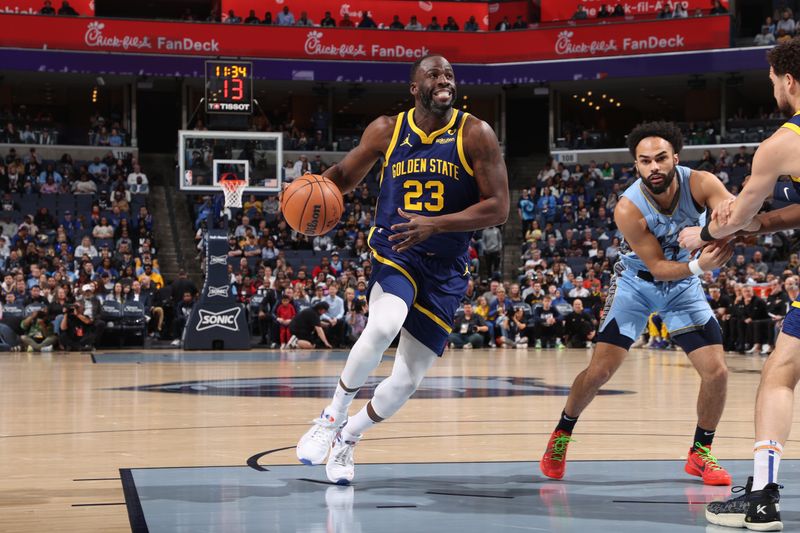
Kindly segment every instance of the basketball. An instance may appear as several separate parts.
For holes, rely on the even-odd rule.
[[[334,228],[339,221],[344,211],[343,197],[337,186],[329,179],[320,175],[306,174],[294,180],[283,192],[281,203],[281,210],[287,222],[294,230],[309,236],[324,235]]]

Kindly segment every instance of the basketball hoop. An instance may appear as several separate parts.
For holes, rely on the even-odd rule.
[[[233,174],[229,174],[222,177],[218,184],[223,190],[225,198],[224,208],[242,208],[242,197],[244,189],[248,183],[244,180],[238,179]]]

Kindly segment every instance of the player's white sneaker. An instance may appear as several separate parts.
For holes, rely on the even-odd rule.
[[[340,430],[334,441],[333,446],[326,465],[326,473],[329,480],[334,483],[341,485],[347,485],[354,479],[354,450],[357,440],[345,440]]]
[[[769,355],[771,351],[771,348],[769,344],[764,344],[762,347],[760,354],[763,355]]]
[[[296,453],[300,462],[307,465],[318,465],[323,463],[328,455],[333,441],[340,428],[347,419],[338,420],[328,413],[324,411],[319,418],[312,420],[313,426],[301,437],[296,447]]]

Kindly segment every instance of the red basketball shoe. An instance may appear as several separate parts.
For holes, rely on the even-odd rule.
[[[562,479],[565,472],[565,463],[568,443],[573,441],[570,434],[562,430],[557,430],[552,433],[545,452],[540,462],[540,469],[545,476],[552,479]]]
[[[731,485],[731,476],[718,462],[717,458],[711,455],[710,447],[705,447],[696,442],[694,447],[690,449],[685,466],[685,472],[691,475],[701,477],[705,485]]]

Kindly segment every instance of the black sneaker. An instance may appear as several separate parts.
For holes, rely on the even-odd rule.
[[[745,527],[750,530],[761,531],[779,531],[783,529],[783,525],[781,521],[779,506],[780,497],[779,490],[781,486],[775,483],[769,483],[760,491],[751,492],[752,498],[745,519]]]
[[[733,493],[744,491],[742,495],[734,497],[726,501],[718,501],[712,502],[706,506],[706,520],[712,524],[730,527],[746,528],[758,531],[773,531],[782,530],[778,504],[779,500],[778,485],[773,483],[769,484],[759,491],[752,491],[753,478],[749,477],[745,487],[737,486],[732,488]]]

